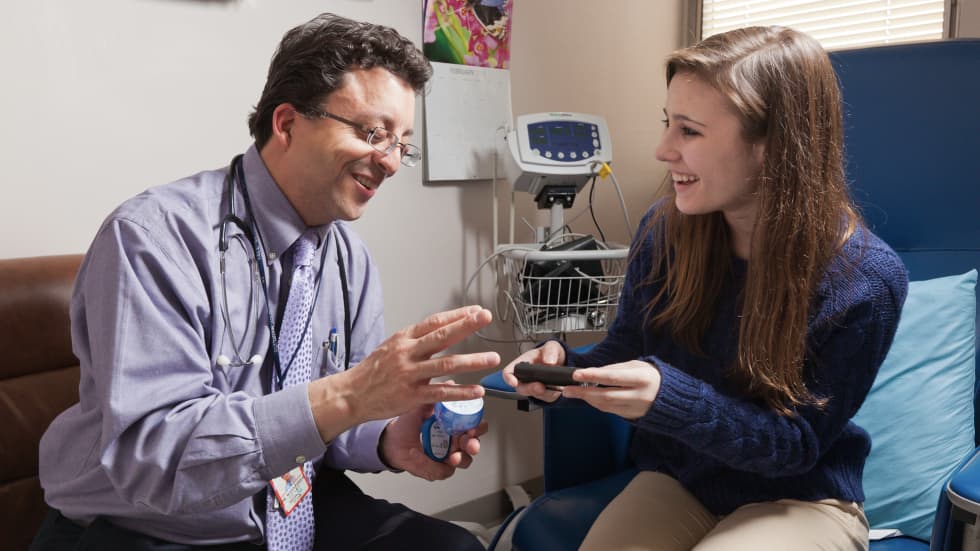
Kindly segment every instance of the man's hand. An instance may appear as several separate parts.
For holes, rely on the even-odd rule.
[[[420,440],[420,430],[422,423],[433,413],[434,405],[424,405],[406,413],[391,421],[383,431],[379,448],[382,461],[391,468],[403,470],[421,478],[431,481],[446,479],[454,474],[456,468],[468,468],[480,450],[479,436],[486,433],[489,425],[485,420],[475,429],[453,437],[450,452],[444,462],[432,461],[422,450]]]
[[[433,315],[392,335],[365,359],[347,371],[311,382],[308,389],[314,420],[325,443],[351,427],[367,421],[394,417],[425,404],[433,404],[440,401],[460,401],[482,397],[485,389],[477,384],[465,385],[431,382],[432,378],[461,373],[485,370],[499,365],[499,355],[495,352],[433,356],[456,344],[492,321],[492,312],[479,306],[470,306]]]

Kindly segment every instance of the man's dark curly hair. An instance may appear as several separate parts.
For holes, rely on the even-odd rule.
[[[326,12],[288,31],[284,36],[271,62],[265,86],[258,104],[248,118],[249,130],[260,150],[270,138],[273,112],[282,103],[292,104],[300,113],[310,114],[316,111],[327,96],[340,86],[345,74],[354,68],[368,69],[378,67],[386,69],[406,82],[420,95],[432,74],[431,64],[414,44],[390,27],[355,21]]]

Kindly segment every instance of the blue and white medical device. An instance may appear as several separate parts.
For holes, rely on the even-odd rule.
[[[571,207],[577,193],[611,161],[612,144],[608,127],[604,118],[596,115],[567,112],[545,112],[517,116],[515,125],[498,141],[497,154],[505,177],[511,184],[514,191],[530,193],[534,198],[538,208],[551,210],[551,233],[559,232],[564,225],[563,210]]]
[[[543,191],[556,186],[567,186],[573,188],[573,193],[579,191],[596,172],[596,167],[611,161],[612,144],[606,120],[600,116],[566,112],[550,112],[517,116],[515,127],[506,134],[504,148],[509,154],[501,154],[504,173],[516,191],[529,192],[537,198]]]
[[[612,158],[612,142],[608,125],[601,115],[556,111],[518,115],[512,127],[498,133],[494,185],[498,169],[512,186],[509,217],[509,241],[498,247],[497,192],[493,191],[494,256],[503,258],[498,271],[498,299],[504,306],[495,317],[505,321],[514,313],[514,321],[526,341],[539,340],[540,335],[581,331],[602,331],[613,317],[624,278],[627,247],[606,242],[593,210],[593,196],[598,180],[610,177],[620,201],[630,239],[632,232],[626,205],[610,165]],[[534,243],[516,243],[514,238],[516,192],[531,193],[539,210],[549,210],[550,218],[548,227],[527,223],[534,233]],[[578,193],[590,183],[588,211],[600,235],[598,240],[590,235],[574,234],[564,220],[564,211],[571,208]]]
[[[440,402],[435,405],[434,412],[423,424],[421,428],[421,440],[424,453],[433,460],[442,462],[447,458],[451,449],[451,438],[478,427],[482,419],[484,410],[484,403],[482,398],[477,398],[472,400]]]

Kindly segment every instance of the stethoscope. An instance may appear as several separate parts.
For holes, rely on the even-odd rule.
[[[223,354],[216,357],[216,363],[223,368],[261,365],[265,358],[260,354],[255,354],[245,361],[242,351],[249,340],[256,337],[257,325],[250,320],[259,318],[259,302],[255,296],[254,281],[258,277],[266,307],[266,323],[270,332],[270,344],[277,387],[282,389],[282,383],[296,356],[303,339],[298,342],[284,367],[281,362],[278,345],[278,338],[273,315],[269,306],[269,286],[265,267],[264,240],[255,220],[242,166],[242,155],[238,154],[231,162],[226,180],[229,208],[229,212],[221,218],[219,230],[219,268],[221,283],[221,314],[233,349],[234,359]],[[228,301],[226,271],[226,255],[230,241],[235,241],[247,254],[251,248],[251,256],[248,260],[252,274],[248,296],[247,321],[241,336],[236,335],[230,316]],[[337,248],[337,260],[341,282],[344,309],[345,371],[350,365],[350,350],[351,328],[347,278],[338,237],[335,241]],[[308,329],[319,294],[326,254],[321,253],[321,259],[316,281],[314,298],[303,326]],[[235,187],[240,189],[249,223],[238,216],[235,207]],[[227,229],[229,225],[237,227],[241,233],[229,236]]]

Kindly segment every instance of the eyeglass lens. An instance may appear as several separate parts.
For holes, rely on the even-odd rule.
[[[390,153],[396,148],[400,148],[400,161],[404,166],[413,167],[421,160],[421,150],[417,147],[411,144],[406,144],[398,142],[396,136],[385,129],[381,127],[374,127],[367,136],[368,143],[376,150],[386,155]]]

